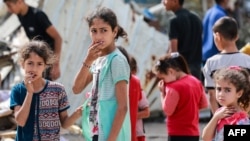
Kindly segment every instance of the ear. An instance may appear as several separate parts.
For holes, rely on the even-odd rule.
[[[219,32],[215,32],[217,33],[214,33],[214,35],[217,39],[221,40],[221,36]]]
[[[239,90],[241,91],[237,92],[237,97],[240,98],[243,94],[243,90]]]
[[[167,70],[167,74],[172,74],[176,71],[172,68],[168,68]]]
[[[117,35],[118,31],[118,27],[116,26],[114,29],[113,34],[114,32],[114,39]]]
[[[237,41],[239,39],[239,35],[237,33],[237,37],[236,35],[235,41]]]

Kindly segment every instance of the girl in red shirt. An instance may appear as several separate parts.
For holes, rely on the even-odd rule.
[[[174,52],[163,57],[159,59],[156,65],[154,66],[153,71],[156,75],[161,80],[158,85],[161,92],[161,96],[162,108],[164,112],[167,117],[167,121],[166,123],[168,130],[168,141],[199,141],[199,110],[208,106],[207,100],[205,94],[202,83],[197,79],[191,75],[185,60],[178,52]]]

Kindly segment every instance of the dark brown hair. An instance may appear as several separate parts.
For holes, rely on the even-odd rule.
[[[153,72],[158,72],[167,74],[167,69],[172,68],[176,70],[177,71],[182,71],[188,74],[190,74],[190,71],[186,62],[186,61],[183,56],[178,53],[170,53],[172,54],[168,54],[160,58],[157,62],[153,69]]]
[[[238,34],[238,27],[237,23],[235,19],[227,16],[221,18],[216,21],[213,27],[213,32],[215,33],[217,32],[222,35],[225,39],[229,40],[233,40],[237,38]]]
[[[121,26],[119,26],[116,15],[115,14],[112,10],[106,7],[99,7],[89,15],[86,19],[86,20],[88,23],[89,27],[93,24],[93,20],[97,18],[101,19],[105,22],[109,24],[111,26],[112,32],[117,26],[118,28],[118,32],[115,38],[116,39],[118,39],[120,37],[127,38],[127,34]]]
[[[4,3],[9,2],[15,3],[19,0],[3,0]]]
[[[32,52],[38,55],[39,56],[43,59],[45,64],[47,65],[51,65],[56,61],[56,57],[54,56],[53,52],[49,47],[49,46],[46,42],[37,40],[31,40],[29,43],[22,48],[21,49],[19,52],[19,62],[22,63],[27,59],[30,57],[30,53],[32,53]]]

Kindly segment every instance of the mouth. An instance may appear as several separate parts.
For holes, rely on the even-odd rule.
[[[29,74],[31,78],[35,78],[37,75],[32,72],[29,73]]]
[[[34,78],[38,75],[33,74],[35,75],[32,75],[32,78]]]
[[[225,100],[223,99],[219,99],[217,100],[223,102]]]
[[[99,41],[95,42],[97,44],[101,44],[105,42],[103,41]]]

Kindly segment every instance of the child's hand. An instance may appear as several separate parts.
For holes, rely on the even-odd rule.
[[[159,80],[158,86],[159,90],[163,93],[165,93],[165,89],[164,82],[162,79],[160,82]]]
[[[33,82],[34,74],[31,72],[27,72],[24,77],[24,83],[26,87],[28,93],[34,94],[32,93],[34,93]]]
[[[89,48],[87,53],[87,57],[86,60],[85,58],[86,62],[92,62],[98,58],[101,54],[102,50],[101,45],[104,43],[101,41],[99,42],[92,42],[92,43]]]
[[[74,113],[79,117],[82,116],[83,106],[79,106],[75,111]]]
[[[217,112],[215,112],[214,117],[217,117],[215,118],[220,119],[231,116],[232,115],[236,112],[237,112],[237,109],[234,107],[223,107]]]

